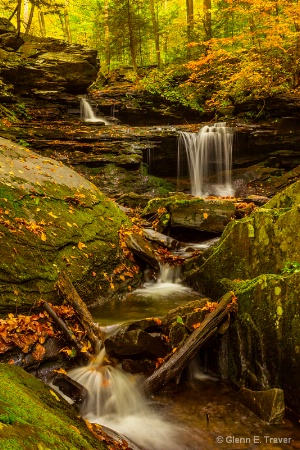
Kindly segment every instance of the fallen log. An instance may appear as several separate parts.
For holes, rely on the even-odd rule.
[[[145,238],[159,245],[169,249],[172,250],[177,250],[179,249],[181,245],[179,241],[161,233],[149,228],[144,228],[143,231]]]
[[[144,382],[143,387],[145,392],[149,394],[157,392],[172,379],[179,379],[183,370],[187,364],[196,354],[203,345],[213,336],[218,332],[218,328],[227,317],[230,312],[235,308],[235,303],[230,304],[235,297],[233,292],[227,292],[220,300],[218,307],[207,316],[201,324],[183,343],[169,359],[164,361],[160,367],[149,377]]]
[[[76,313],[78,319],[86,333],[86,335],[94,349],[95,354],[99,353],[103,337],[100,327],[94,322],[92,316],[88,310],[86,305],[79,295],[71,281],[66,273],[67,272],[61,272],[57,281],[56,286],[64,298],[67,303],[73,307]]]
[[[65,323],[56,313],[50,305],[45,301],[43,303],[43,307],[45,310],[53,320],[63,333],[65,337],[71,344],[75,346],[78,351],[79,351],[80,353],[84,346],[78,341],[74,335],[69,329]],[[87,359],[91,360],[93,356],[88,353],[89,352],[84,352],[83,354]]]

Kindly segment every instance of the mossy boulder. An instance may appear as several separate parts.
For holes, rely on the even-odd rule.
[[[300,413],[300,388],[299,384],[300,364],[300,310],[299,295],[300,271],[281,275],[261,275],[252,280],[232,283],[232,287],[237,295],[239,307],[237,319],[230,327],[229,365],[228,370],[230,379],[238,385],[256,390],[278,387],[283,389],[287,404],[294,410]]]
[[[150,216],[156,214],[163,209],[167,212],[161,219],[161,228],[164,229],[168,224],[172,229],[181,228],[185,228],[205,232],[219,233],[223,231],[228,222],[234,217],[235,211],[235,200],[231,199],[210,199],[196,198],[189,195],[178,194],[167,198],[156,198],[151,200],[143,211],[144,216]],[[169,219],[165,224],[166,215]]]
[[[49,387],[33,376],[28,374],[22,369],[12,365],[0,364],[1,387],[0,398],[0,450],[48,450],[52,449],[69,450],[86,449],[84,450],[107,449],[106,445],[98,440],[89,432],[83,419],[79,416],[77,411],[59,396]]]
[[[122,264],[123,256],[119,244],[118,231],[121,225],[131,226],[128,219],[115,203],[108,199],[93,185],[71,169],[50,158],[43,158],[30,150],[0,138],[0,272],[1,287],[0,300],[0,312],[21,307],[32,307],[40,298],[54,302],[58,301],[54,286],[61,270],[67,270],[75,286],[87,304],[95,304],[99,298],[113,296],[124,282],[119,278],[122,273]],[[126,260],[127,265],[133,264]]]
[[[227,226],[220,240],[206,255],[206,261],[200,268],[191,262],[186,271],[185,277],[192,284],[199,289],[210,295],[219,297],[225,293],[227,289],[222,283],[215,281],[225,278],[232,280],[237,279],[245,280],[254,278],[262,274],[279,274],[289,262],[298,261],[300,264],[300,234],[299,225],[300,211],[299,207],[300,199],[300,180],[277,195],[262,207],[243,219],[231,221]]]

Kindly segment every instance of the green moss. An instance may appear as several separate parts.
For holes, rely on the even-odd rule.
[[[118,231],[122,225],[131,226],[130,222],[122,211],[112,201],[108,199],[94,186],[69,169],[56,162],[38,157],[30,151],[16,147],[21,156],[21,169],[25,179],[9,178],[8,182],[2,178],[0,186],[0,280],[2,287],[0,295],[0,309],[5,310],[10,303],[13,308],[17,305],[30,306],[42,296],[46,300],[55,301],[54,285],[61,270],[68,270],[74,283],[86,301],[94,302],[101,291],[101,297],[111,293],[110,285],[103,276],[103,272],[107,273],[108,277],[113,276],[113,271],[122,262],[122,253],[119,248]],[[18,169],[14,166],[20,163],[17,158],[12,161],[15,173]],[[34,161],[30,170],[27,151]],[[43,180],[34,183],[38,174]],[[31,170],[39,172],[32,175]]]
[[[66,450],[91,449],[105,449],[106,446],[94,438],[87,429],[83,420],[79,418],[75,410],[61,398],[58,402],[58,397],[51,394],[51,389],[33,376],[27,374],[20,368],[0,363],[0,371],[2,387],[0,397],[1,417],[13,417],[9,425],[0,425],[0,449],[6,450],[10,449],[15,450],[30,450],[35,449],[39,450],[54,449]]]

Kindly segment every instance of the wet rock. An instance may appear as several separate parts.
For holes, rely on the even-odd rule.
[[[134,254],[154,268],[158,270],[159,268],[159,264],[155,254],[155,247],[151,243],[141,236],[135,233],[131,233],[126,240],[126,244],[129,250],[133,252]]]
[[[153,358],[164,357],[170,349],[168,345],[163,341],[159,333],[148,333],[142,330],[133,330],[131,331],[120,332],[115,335],[105,340],[105,347],[108,355],[114,357],[130,357],[128,356],[137,357],[135,356]]]
[[[147,204],[151,197],[149,194],[139,194],[132,192],[129,193],[120,195],[117,199],[118,203],[125,206],[132,208],[144,208]]]
[[[173,322],[170,327],[169,336],[172,347],[175,348],[177,347],[184,342],[184,341],[190,334],[188,330],[183,323],[177,322]]]
[[[65,374],[56,374],[51,381],[54,386],[58,387],[60,391],[77,405],[81,405],[87,397],[87,391],[85,387],[75,381]]]
[[[264,391],[254,391],[244,388],[239,391],[240,398],[243,403],[251,410],[255,413],[263,420],[271,424],[278,424],[282,423],[284,416],[285,411],[284,394],[282,389],[275,388]]]
[[[123,370],[129,373],[135,374],[144,373],[142,374],[147,374],[151,373],[155,370],[156,366],[156,364],[153,360],[145,358],[142,358],[137,360],[129,359],[122,359],[122,366]]]

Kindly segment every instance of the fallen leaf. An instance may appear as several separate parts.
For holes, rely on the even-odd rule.
[[[59,217],[55,215],[55,214],[51,212],[47,213],[52,217],[54,218],[58,218]]]
[[[52,390],[51,391],[51,388],[49,392],[52,394],[50,395],[53,395],[55,399],[59,402],[60,402],[60,400],[56,393]]]
[[[78,243],[78,248],[81,250],[85,247],[87,246],[83,243],[81,242]]]
[[[44,241],[48,240],[47,239],[46,235],[44,235],[46,234],[42,232],[40,238],[41,236],[41,240]]]

